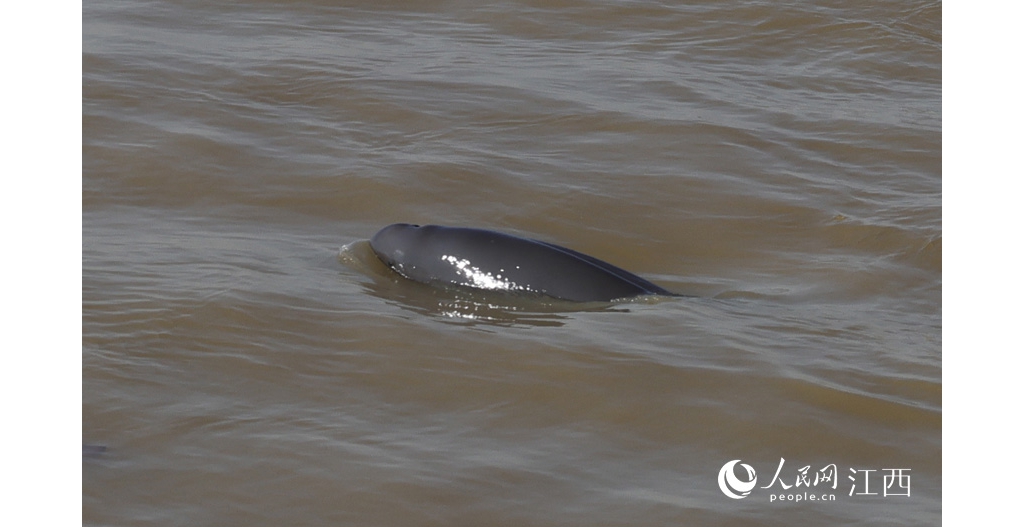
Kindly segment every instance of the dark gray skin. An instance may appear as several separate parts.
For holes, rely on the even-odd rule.
[[[619,300],[647,294],[672,296],[676,295],[632,273],[587,255],[554,244],[481,229],[447,227],[432,225],[393,224],[382,229],[369,241],[372,249],[383,262],[405,277],[422,283],[439,283],[513,292],[531,292],[566,300],[583,302]]]

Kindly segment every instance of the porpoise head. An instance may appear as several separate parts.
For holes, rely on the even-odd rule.
[[[396,223],[383,228],[371,238],[370,245],[373,251],[383,262],[401,272],[410,250],[415,248],[417,236],[421,227],[417,225],[402,223]]]
[[[509,279],[501,263],[507,260],[511,251],[508,242],[513,239],[516,243],[534,243],[491,231],[462,228],[453,228],[434,225],[416,225],[400,223],[384,227],[370,239],[371,248],[381,261],[406,278],[425,283],[437,282],[467,286],[482,289],[503,290],[507,291],[529,289]],[[509,271],[513,264],[508,263]]]

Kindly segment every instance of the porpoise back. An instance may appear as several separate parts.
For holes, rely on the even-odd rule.
[[[675,296],[670,292],[630,272],[588,255],[551,243],[524,238],[490,230],[432,225],[420,226],[400,223],[387,226],[374,235],[370,242],[372,250],[383,262],[405,277],[419,282],[448,284],[492,290],[535,293],[572,301],[611,301],[649,294]]]

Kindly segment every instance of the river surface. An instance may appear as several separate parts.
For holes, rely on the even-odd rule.
[[[97,0],[83,4],[82,330],[83,520],[86,525],[633,526],[718,525],[938,525],[942,514],[941,3],[931,1],[671,2],[573,0],[490,2],[165,1]],[[618,265],[683,296],[585,305],[429,286],[401,279],[377,260],[366,243],[378,228],[397,222],[489,228],[563,245]]]

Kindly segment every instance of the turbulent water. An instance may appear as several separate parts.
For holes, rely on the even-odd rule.
[[[689,5],[638,1],[392,2],[216,2],[100,0],[83,4],[83,372],[83,522],[88,525],[566,525],[937,524],[942,520],[941,247],[941,4],[937,2],[742,2]],[[376,259],[365,240],[393,222],[481,227],[551,242],[608,261],[686,297],[585,304],[424,285],[401,278]]]

